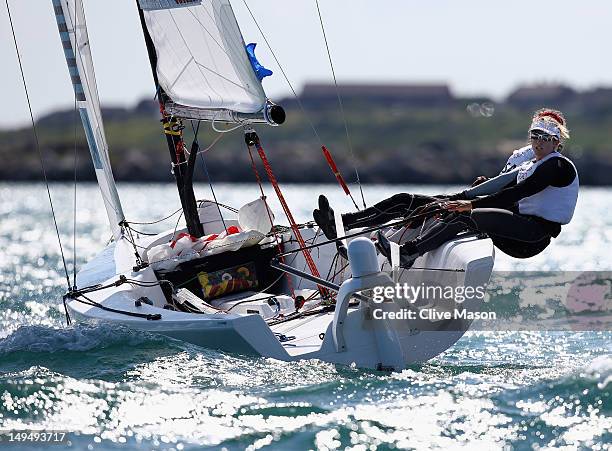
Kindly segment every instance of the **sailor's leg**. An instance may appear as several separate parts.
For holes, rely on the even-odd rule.
[[[478,229],[487,233],[493,241],[494,245],[505,253],[516,258],[530,258],[540,253],[550,244],[551,236],[539,222],[532,218],[505,210],[493,209],[477,209],[472,212],[472,217]]]
[[[473,221],[475,229],[493,236],[529,243],[541,242],[545,238],[551,237],[542,226],[530,217],[515,213],[509,210],[493,208],[480,208],[472,211],[470,216]]]
[[[420,237],[405,243],[400,247],[400,266],[406,268],[410,268],[417,257],[425,253],[438,247],[447,241],[453,238],[459,233],[468,228],[468,224],[473,224],[468,215],[452,213],[435,222],[428,228],[423,233]],[[390,260],[391,250],[388,239],[380,231],[377,235],[378,240],[377,246],[381,253]]]
[[[343,214],[342,217],[345,228],[349,229],[361,227],[371,227],[384,224],[384,223],[410,215],[414,210],[437,200],[435,197],[416,194],[404,193],[399,193],[377,203],[372,206],[360,211]]]
[[[402,245],[400,252],[407,255],[421,255],[440,246],[453,238],[459,233],[467,229],[476,229],[474,223],[467,214],[456,213],[452,213],[444,216],[439,220],[433,223],[430,227],[425,230],[421,236]]]
[[[495,240],[496,237],[503,238],[505,243],[515,242],[523,247],[532,245],[535,253],[539,252],[548,244],[550,236],[539,223],[530,218],[504,209],[490,208],[474,209],[469,213],[450,214],[437,222],[423,233],[421,237],[406,243],[402,247],[402,253],[422,255],[431,250],[435,249],[464,230],[471,230],[488,234]]]

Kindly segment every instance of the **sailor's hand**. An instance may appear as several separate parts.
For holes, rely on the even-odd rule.
[[[474,181],[471,186],[474,187],[488,180],[488,177],[481,175],[482,176],[478,176]]]
[[[442,208],[450,211],[461,212],[468,212],[472,210],[472,205],[471,201],[462,200],[458,201],[452,201],[440,203]]]

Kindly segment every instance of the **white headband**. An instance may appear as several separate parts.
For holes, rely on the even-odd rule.
[[[541,119],[536,119],[538,120],[533,121],[530,128],[530,132],[536,130],[544,131],[545,132],[556,137],[558,139],[560,139],[561,133],[559,128],[554,122]]]

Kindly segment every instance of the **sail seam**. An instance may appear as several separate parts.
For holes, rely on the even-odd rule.
[[[191,57],[194,61],[197,67],[198,62],[193,55],[189,46],[186,40],[171,11],[168,11],[168,13],[172,19],[173,22],[183,42]],[[220,102],[223,103],[224,98],[221,94],[216,91],[206,78],[206,77],[198,68],[198,70],[205,80],[210,89],[220,98]],[[209,95],[209,98],[212,103],[212,99]]]
[[[220,78],[232,84],[250,94],[254,95],[258,95],[258,93],[254,92],[226,77],[225,77],[216,71],[202,64],[194,57],[192,52],[175,19],[173,14],[169,10],[168,13],[172,19],[181,38],[183,42],[191,57],[197,66],[205,69],[216,75]],[[217,95],[221,98],[221,102],[225,101],[222,95],[216,92]],[[223,47],[221,47],[226,55],[226,56],[230,57]],[[206,80],[206,75],[200,71],[200,72]],[[205,27],[203,27],[209,35],[210,34]]]
[[[175,85],[183,74],[191,62],[194,61],[193,55],[187,62],[177,76],[174,81],[170,86],[169,89],[171,90]]]
[[[143,25],[151,37],[156,53],[155,63],[153,68],[157,81],[167,94],[169,101],[199,110],[226,109],[233,114],[265,116],[267,100],[265,92],[249,58],[235,15],[228,0],[208,0],[193,7],[187,8],[142,11]]]
[[[205,69],[216,75],[222,79],[240,88],[249,93],[254,94],[256,93],[254,93],[245,87],[238,84],[224,76],[216,72],[210,68],[200,63],[196,60],[194,60],[194,61],[197,66]],[[203,73],[201,74],[205,77]]]

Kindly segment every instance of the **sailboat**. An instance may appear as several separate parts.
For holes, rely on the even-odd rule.
[[[160,109],[160,117],[186,226],[147,237],[134,232],[124,213],[114,179],[102,119],[82,0],[52,0],[62,43],[89,149],[113,236],[112,242],[78,272],[76,285],[63,297],[68,319],[118,324],[171,337],[208,348],[291,361],[308,359],[382,370],[398,370],[439,355],[460,339],[481,307],[482,297],[462,300],[440,296],[407,300],[395,295],[380,298],[380,294],[401,284],[424,287],[433,281],[455,287],[480,287],[488,282],[495,258],[491,239],[467,233],[416,260],[413,270],[401,270],[397,265],[397,248],[394,244],[394,265],[389,265],[376,251],[366,229],[339,238],[349,250],[340,256],[335,240],[327,240],[313,223],[297,224],[283,195],[255,127],[281,125],[286,118],[283,108],[267,98],[261,80],[268,72],[255,58],[253,43],[246,46],[229,0],[136,0]],[[192,184],[194,167],[198,153],[197,128],[202,121],[243,128],[247,152],[259,157],[290,226],[277,225],[264,193],[253,193],[254,200],[227,214],[215,200],[197,201]],[[401,242],[418,232],[401,224],[385,229],[392,241]],[[193,142],[187,146],[183,132],[185,122],[195,124]],[[420,313],[435,310],[464,312],[455,318]]]

